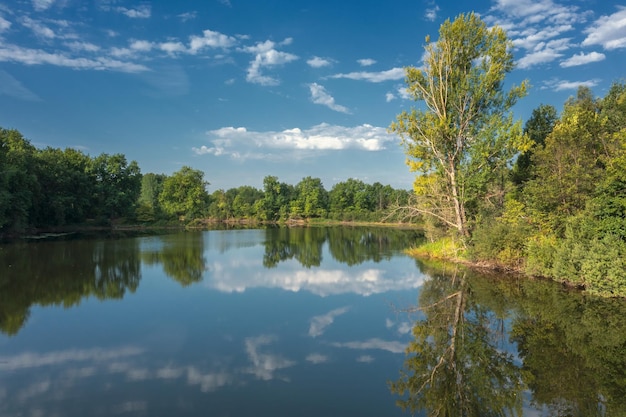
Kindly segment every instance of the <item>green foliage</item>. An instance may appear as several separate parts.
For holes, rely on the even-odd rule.
[[[391,383],[391,391],[404,397],[397,402],[404,409],[412,413],[423,410],[430,416],[501,416],[522,415],[522,375],[511,354],[498,348],[498,335],[495,324],[496,318],[472,296],[471,284],[465,274],[455,271],[451,274],[439,273],[431,276],[430,280],[426,281],[420,294],[419,311],[424,315],[424,319],[416,321],[413,328],[413,338],[407,349],[407,358],[398,380]]]
[[[507,92],[503,91],[504,78],[514,67],[512,46],[503,29],[496,27],[488,28],[474,12],[445,22],[440,27],[439,38],[435,43],[427,39],[424,68],[406,68],[408,90],[415,100],[424,101],[428,110],[415,110],[401,113],[389,129],[401,136],[411,169],[419,174],[416,179],[415,192],[421,199],[418,208],[426,215],[435,217],[465,238],[470,236],[469,224],[477,214],[471,210],[486,198],[488,190],[495,180],[501,177],[508,164],[518,151],[527,149],[529,143],[522,134],[520,124],[513,121],[510,110],[517,100],[526,94],[526,83],[512,88]]]
[[[141,192],[141,174],[138,164],[134,161],[128,163],[125,156],[121,154],[110,155],[102,154],[93,159],[88,171],[95,182],[93,200],[95,204],[92,208],[94,218],[114,219],[120,217],[134,217],[135,205]]]
[[[517,158],[511,172],[511,179],[518,186],[522,185],[531,178],[533,174],[532,157],[536,149],[543,149],[546,137],[551,133],[558,118],[556,108],[550,105],[541,104],[538,108],[534,109],[531,116],[527,121],[524,127],[524,132],[533,143],[533,147],[521,153]]]
[[[163,182],[163,187],[158,199],[161,206],[165,212],[171,216],[175,216],[179,218],[192,219],[202,215],[208,204],[209,197],[205,187],[209,184],[203,180],[204,173],[187,166],[183,166],[180,170],[168,177]]]
[[[40,189],[34,169],[35,165],[35,155],[36,149],[16,130],[8,130],[0,128],[0,185],[0,229],[5,228],[12,230],[22,230],[29,226],[35,199]]]

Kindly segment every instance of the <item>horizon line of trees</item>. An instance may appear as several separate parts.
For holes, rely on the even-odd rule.
[[[329,191],[324,188],[321,179],[308,176],[295,185],[280,182],[277,176],[265,176],[262,190],[246,185],[226,190],[218,189],[211,193],[207,191],[208,182],[204,180],[204,172],[185,166],[171,175],[148,173],[143,175],[136,161],[128,161],[123,154],[104,154],[94,157],[72,148],[61,149],[49,147],[39,150],[16,129],[0,128],[0,235],[19,233],[29,229],[78,225],[109,225],[113,223],[138,223],[145,224],[174,221],[190,222],[196,219],[211,219],[217,221],[240,219],[269,222],[317,218],[341,220],[381,221],[390,205],[407,203],[411,192],[379,183],[369,184],[353,178],[337,183]]]

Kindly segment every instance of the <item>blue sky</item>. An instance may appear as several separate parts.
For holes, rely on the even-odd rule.
[[[558,110],[579,85],[589,85],[597,96],[603,96],[614,81],[624,80],[626,64],[626,6],[618,0],[476,0],[468,3],[449,0],[349,0],[335,1],[267,0],[142,1],[128,0],[18,0],[0,2],[0,127],[19,129],[36,147],[77,148],[91,155],[121,153],[138,162],[143,172],[170,174],[185,165],[204,171],[210,191],[246,185],[262,188],[262,178],[269,174],[294,185],[305,176],[319,177],[328,190],[337,182],[352,178],[410,189],[414,175],[408,171],[398,138],[387,133],[387,128],[399,112],[416,104],[404,97],[404,66],[420,66],[426,34],[436,39],[441,22],[473,10],[490,25],[502,25],[514,42],[517,67],[507,78],[507,83],[531,82],[530,94],[515,107],[515,116],[524,121],[539,104],[553,104]]]

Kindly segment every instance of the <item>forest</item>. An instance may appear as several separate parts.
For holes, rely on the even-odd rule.
[[[128,161],[123,154],[102,154],[94,158],[76,149],[35,148],[18,130],[0,129],[0,235],[13,235],[38,230],[93,226],[106,227],[113,225],[187,225],[198,220],[272,222],[291,221],[307,219],[360,220],[372,221],[381,219],[388,208],[395,204],[407,204],[410,192],[379,183],[369,184],[353,178],[335,184],[330,190],[326,190],[319,178],[305,177],[296,186],[282,182],[275,176],[265,176],[262,190],[246,185],[226,190],[219,189],[210,193],[202,171],[186,166],[170,175],[149,173],[142,174],[136,161]]]

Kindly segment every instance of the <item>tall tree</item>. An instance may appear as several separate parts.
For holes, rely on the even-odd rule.
[[[519,122],[514,122],[510,110],[517,100],[526,94],[526,83],[513,87],[506,93],[503,88],[505,76],[514,68],[512,46],[503,29],[497,26],[490,28],[474,12],[445,22],[440,27],[438,40],[433,42],[426,38],[424,66],[420,68],[406,67],[406,80],[409,94],[417,101],[423,101],[427,109],[414,109],[400,113],[390,129],[401,136],[411,170],[419,173],[414,187],[421,200],[418,211],[433,216],[465,237],[470,236],[471,207],[484,198],[490,185],[516,153],[528,146]]]
[[[204,175],[202,171],[193,169],[188,166],[183,166],[180,170],[164,180],[163,189],[159,197],[159,201],[165,211],[170,215],[190,217],[191,218],[200,215],[207,208],[209,197],[205,187],[209,184],[203,179]]]
[[[95,203],[95,213],[96,217],[111,219],[118,217],[130,216],[134,214],[135,203],[137,202],[141,189],[141,176],[140,169],[136,161],[127,162],[126,157],[122,154],[117,154],[109,155],[104,153],[93,159],[91,169],[91,173],[95,181],[95,193],[93,202]]]
[[[527,121],[524,127],[524,133],[528,135],[529,139],[533,142],[533,147],[522,153],[518,157],[512,170],[511,175],[513,182],[518,185],[522,185],[532,177],[532,156],[536,149],[542,149],[545,143],[545,139],[552,131],[558,119],[556,108],[550,105],[541,104],[538,108],[534,109],[531,116]]]
[[[31,217],[34,205],[35,197],[39,192],[39,186],[34,168],[36,148],[18,131],[13,129],[9,130],[0,128],[0,230],[4,228],[11,230],[21,230],[31,225]]]
[[[300,216],[307,218],[318,217],[322,217],[326,215],[328,208],[328,194],[319,178],[313,178],[309,176],[302,179],[295,187],[296,198],[291,203],[291,215]]]

